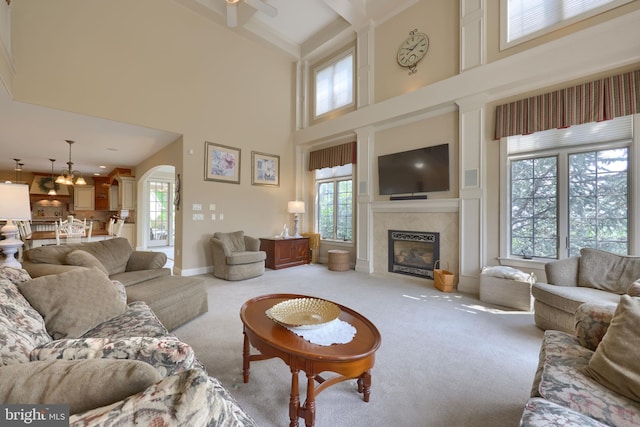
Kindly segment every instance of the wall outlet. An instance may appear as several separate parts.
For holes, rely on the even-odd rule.
[[[224,219],[224,214],[222,213],[219,214],[219,219],[222,220]]]
[[[216,215],[217,214],[213,213],[211,215],[211,220],[214,221],[216,220]]]
[[[192,217],[194,221],[200,221],[204,220],[204,214],[193,214],[193,216]]]

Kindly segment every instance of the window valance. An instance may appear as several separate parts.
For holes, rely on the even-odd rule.
[[[524,135],[555,128],[564,128],[574,125],[597,121],[609,120],[617,117],[640,113],[640,69],[639,69],[548,93],[500,105],[496,109],[495,139],[515,135]]]
[[[320,169],[330,167],[340,166],[351,163],[355,164],[357,156],[357,146],[355,141],[310,152],[308,170],[312,171],[316,169]]]

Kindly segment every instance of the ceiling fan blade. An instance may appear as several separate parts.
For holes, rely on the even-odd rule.
[[[277,14],[277,9],[261,0],[245,0],[245,4],[246,3],[265,14],[271,17],[275,17]]]
[[[235,3],[227,3],[227,9],[226,13],[227,17],[227,23],[228,27],[235,28],[237,25],[237,4]]]

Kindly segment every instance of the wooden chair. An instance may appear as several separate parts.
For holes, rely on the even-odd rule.
[[[122,232],[122,230],[125,220],[123,219],[118,219],[117,222],[114,218],[110,218],[107,224],[107,232],[109,236],[116,237],[120,237]]]

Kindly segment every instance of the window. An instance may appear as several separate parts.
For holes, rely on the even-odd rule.
[[[342,166],[315,170],[316,178],[316,228],[322,239],[329,240],[353,241],[353,191],[352,164]]]
[[[577,255],[582,247],[590,247],[625,255],[629,253],[631,224],[629,187],[631,166],[632,122],[631,115],[609,121],[582,125],[560,130],[551,130],[530,135],[505,138],[507,146],[507,165],[509,169],[508,200],[504,205],[508,211],[508,257],[559,259]]]
[[[314,78],[313,115],[314,119],[333,111],[349,108],[354,106],[355,93],[354,78],[354,57],[355,50],[351,48],[346,51],[342,52],[338,55],[314,68],[313,74]]]
[[[501,49],[506,48],[587,18],[614,8],[631,1],[632,0],[501,0]]]

